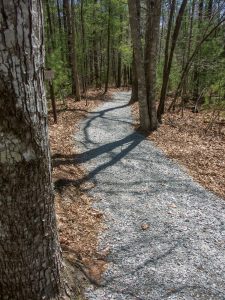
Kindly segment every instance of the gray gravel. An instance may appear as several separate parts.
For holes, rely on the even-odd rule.
[[[102,280],[102,286],[98,287],[91,286],[86,290],[87,300],[112,300],[185,299],[189,300],[196,299],[225,299],[225,202],[194,182],[181,167],[166,157],[162,152],[143,136],[133,131],[130,108],[126,106],[130,97],[129,93],[122,92],[114,94],[114,101],[107,102],[92,113],[81,124],[81,128],[75,139],[79,142],[84,165],[88,172],[88,180],[93,181],[96,185],[89,193],[98,200],[95,205],[105,214],[107,229],[100,238],[100,248],[110,247],[109,266]],[[146,231],[140,227],[144,224],[150,225]]]

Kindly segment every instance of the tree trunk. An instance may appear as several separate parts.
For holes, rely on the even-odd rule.
[[[132,89],[131,98],[129,102],[129,104],[132,104],[136,102],[137,100],[138,102],[138,80],[137,76],[135,60],[134,55],[133,54],[132,69]]]
[[[173,22],[173,18],[175,10],[176,4],[176,0],[172,0],[169,17],[167,33],[166,39],[165,50],[164,60],[163,75],[163,79],[162,86],[161,90],[160,101],[157,113],[158,119],[161,123],[161,115],[164,114],[165,106],[165,101],[167,89],[169,73],[168,75],[168,65],[169,53],[170,39]]]
[[[185,67],[183,68],[180,80],[178,85],[176,91],[174,98],[169,107],[168,110],[169,112],[171,109],[175,110],[175,107],[176,101],[180,92],[181,88],[182,85],[186,75],[190,68],[194,58],[197,54],[203,43],[218,29],[220,25],[224,23],[225,19],[225,18],[222,17],[218,22],[209,32],[205,33],[200,41],[196,46],[190,57],[186,63]]]
[[[208,19],[211,19],[212,15],[213,1],[214,0],[209,0],[208,2],[207,11],[207,15]]]
[[[201,50],[200,48],[196,56],[196,61],[194,66],[193,83],[194,81],[193,97],[196,101],[199,97],[200,81],[200,75],[201,75],[199,70],[201,54]],[[202,0],[200,0],[198,6],[198,32],[196,36],[197,40],[200,38],[201,31],[203,18],[204,5],[204,1]]]
[[[59,32],[61,35],[62,29],[61,16],[60,5],[59,0],[57,0],[57,16],[59,28]]]
[[[114,47],[112,50],[111,48],[111,63],[112,77],[112,81],[113,79],[112,83],[115,83],[115,88],[117,85],[117,75],[116,60],[116,55]],[[114,41],[112,41],[112,44],[114,44]]]
[[[168,58],[166,69],[163,74],[163,81],[160,98],[160,102],[157,113],[158,120],[161,121],[161,117],[164,112],[165,101],[166,95],[169,79],[172,64],[174,52],[176,46],[177,40],[179,33],[183,16],[187,4],[187,0],[183,0],[180,7],[177,18],[176,17],[176,22],[172,38],[170,53]]]
[[[56,104],[55,95],[53,82],[49,81],[49,91],[51,100],[52,110],[53,115],[54,123],[57,124],[57,113]]]
[[[99,63],[98,46],[97,36],[96,27],[96,12],[98,1],[99,0],[94,0],[93,15],[93,52],[94,62],[95,80],[95,87],[98,88],[100,87],[99,78]]]
[[[121,86],[121,77],[122,73],[121,75],[122,69],[122,56],[120,48],[118,52],[118,56],[117,73],[117,88],[120,88]],[[119,45],[120,47],[122,42],[123,36],[123,16],[124,15],[120,14],[120,30],[119,41]]]
[[[146,82],[147,98],[150,120],[150,130],[152,131],[157,129],[158,125],[156,107],[156,71],[157,55],[159,36],[159,27],[161,11],[161,0],[157,0],[153,1],[146,0],[146,4],[148,12],[147,20],[147,24],[145,42],[145,62]]]
[[[87,62],[86,45],[86,34],[85,29],[84,12],[84,0],[81,0],[80,19],[81,17],[81,28],[82,46],[82,61],[83,59],[82,66],[82,81],[83,93],[86,93],[87,87]]]
[[[80,101],[81,100],[80,91],[80,86],[78,73],[77,66],[76,48],[75,45],[76,41],[75,24],[75,7],[74,0],[71,0],[71,25],[72,29],[71,42],[72,47],[71,48],[72,53],[71,54],[72,72],[73,77],[72,78],[73,82],[72,83],[72,91],[75,96],[76,101]]]
[[[109,0],[108,7],[108,21],[107,38],[107,68],[106,72],[105,89],[104,94],[106,94],[108,90],[109,80],[110,63],[110,52],[111,36],[111,0]]]
[[[1,191],[0,196],[1,225],[0,230],[0,299],[26,300],[31,299],[58,299],[60,287],[60,273],[61,261],[60,250],[57,238],[56,220],[53,197],[48,137],[46,101],[43,82],[43,68],[44,64],[43,49],[43,26],[41,0],[31,1],[12,0],[10,1],[0,1],[0,38],[1,42],[0,51],[0,170],[1,177],[0,182]]]
[[[119,49],[118,56],[117,71],[117,88],[120,88],[121,86],[121,77],[122,73],[121,75],[122,69],[122,61],[121,52]]]
[[[140,24],[138,14],[138,8],[140,4],[140,0],[128,0],[129,13],[131,32],[132,39],[133,43],[134,53],[136,65],[136,69],[138,81],[138,95],[139,105],[140,121],[140,125],[143,130],[149,130],[150,128],[150,120],[148,108],[147,97],[146,92],[145,75],[143,57],[143,52],[141,38]]]
[[[49,1],[44,1],[46,2],[47,18],[47,22],[49,29],[49,39],[51,43],[51,47],[52,49],[50,50],[54,49],[55,43],[54,45],[54,40],[53,25],[52,18],[51,14],[50,9]]]
[[[76,53],[75,44],[75,18],[74,13],[75,15],[74,8],[74,0],[68,1],[70,0],[63,0],[64,9],[64,13],[66,18],[66,23],[67,31],[66,33],[67,37],[68,53],[68,57],[69,67],[71,71],[72,95],[75,95],[75,98],[78,102],[80,99],[80,94],[79,79],[77,71]]]
[[[68,31],[67,20],[67,10],[66,5],[68,4],[68,0],[67,2],[63,0],[63,21],[64,31],[67,36]]]
[[[188,36],[188,40],[187,51],[186,58],[184,63],[185,63],[182,69],[183,70],[186,64],[189,59],[191,51],[192,42],[193,38],[193,26],[194,16],[196,0],[192,0],[190,16],[189,23],[190,23]],[[183,82],[183,94],[186,95],[187,95],[187,91],[189,80],[188,71],[185,75],[185,78]]]
[[[131,98],[129,104],[133,104],[134,102],[138,101],[138,81],[136,65],[134,51],[133,52],[132,69],[132,91]],[[141,10],[140,1],[136,1],[137,19],[138,25],[140,30],[141,23],[140,25],[140,18]]]

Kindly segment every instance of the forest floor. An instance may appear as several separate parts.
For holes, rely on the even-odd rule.
[[[75,131],[79,130],[79,123],[91,111],[103,102],[110,98],[110,92],[103,97],[101,92],[93,91],[89,91],[86,97],[79,102],[75,102],[72,98],[65,99],[66,106],[61,102],[57,104],[58,124],[54,124],[52,113],[49,114],[49,130],[50,142],[53,170],[53,180],[55,187],[55,200],[60,242],[63,253],[64,260],[67,266],[67,272],[66,276],[69,281],[74,279],[75,276],[80,284],[72,287],[76,291],[67,291],[67,293],[76,293],[76,299],[82,299],[82,291],[87,279],[94,282],[99,278],[99,265],[102,272],[104,268],[105,262],[99,259],[105,255],[97,251],[98,237],[99,232],[103,229],[102,217],[102,213],[92,207],[92,198],[85,193],[85,188],[89,186],[88,184],[81,186],[77,181],[85,175],[85,170],[78,163],[70,164],[66,163],[68,159],[72,160],[76,159],[77,150],[76,149],[76,142],[73,137]]]
[[[91,112],[80,124],[80,130],[76,133],[75,138],[79,146],[77,157],[80,163],[87,171],[78,181],[86,186],[85,191],[94,199],[93,208],[104,215],[105,230],[101,234],[99,238],[99,251],[108,254],[106,258],[108,263],[107,268],[99,282],[86,289],[86,297],[90,300],[157,300],[166,299],[170,300],[191,299],[209,300],[214,299],[221,300],[225,298],[225,203],[223,199],[208,191],[196,182],[174,161],[170,159],[151,141],[142,134],[134,130],[134,122],[131,116],[131,109],[127,104],[130,98],[130,93],[122,92],[115,92],[112,101],[108,101]],[[67,165],[76,162],[68,160]]]
[[[91,300],[126,300],[169,299],[191,299],[224,299],[225,288],[222,283],[225,263],[221,253],[224,248],[224,207],[220,200],[196,184],[177,165],[170,161],[141,134],[134,131],[134,127],[138,127],[138,115],[137,104],[133,105],[132,110],[134,119],[131,118],[130,109],[127,105],[130,93],[113,90],[104,98],[100,92],[89,91],[87,101],[75,102],[71,99],[67,99],[67,108],[62,104],[58,105],[58,124],[53,124],[52,114],[49,119],[51,150],[53,166],[53,178],[56,190],[56,207],[60,241],[69,274],[66,275],[74,291],[68,288],[67,293],[76,294],[76,299],[86,299],[83,292],[87,283],[93,284],[93,288],[86,289],[86,297]],[[186,111],[183,117],[176,115],[165,115],[163,124],[158,131],[148,137],[171,158],[178,162],[197,181],[220,196],[225,197],[224,180],[224,131],[214,126],[206,132],[200,128],[205,128],[212,113],[196,114]],[[114,91],[114,101],[110,100]],[[79,282],[78,286],[70,282]]]
[[[159,129],[153,133],[149,135],[149,139],[162,149],[166,155],[180,163],[193,178],[209,190],[224,198],[225,198],[225,131],[225,123],[219,119],[224,119],[224,117],[216,118],[212,123],[209,121],[213,121],[214,112],[209,110],[203,110],[198,113],[194,113],[189,109],[185,109],[183,115],[180,113],[166,113],[163,118],[163,122]],[[138,120],[139,116],[138,111],[138,103],[135,103],[132,107],[132,111],[136,122],[136,126],[138,126]],[[220,122],[223,126],[221,127]]]

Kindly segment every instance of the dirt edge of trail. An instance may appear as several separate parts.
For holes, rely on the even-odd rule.
[[[58,123],[54,125],[53,120],[52,112],[49,113],[49,129],[50,145],[52,161],[52,173],[55,190],[55,203],[58,227],[58,231],[60,243],[62,250],[65,267],[63,278],[66,280],[66,294],[69,299],[85,299],[83,293],[84,288],[89,282],[98,285],[102,274],[106,267],[106,263],[107,249],[99,253],[97,250],[99,233],[104,230],[103,217],[101,212],[92,207],[93,199],[84,192],[92,187],[87,184],[79,185],[79,178],[82,178],[86,172],[79,164],[76,160],[77,151],[76,146],[76,142],[73,137],[75,132],[79,130],[79,122],[86,117],[88,113],[94,110],[95,108],[111,98],[112,92],[110,91],[102,97],[102,91],[94,91],[90,90],[87,94],[86,98],[76,103],[72,98],[66,98],[63,104],[59,100],[57,104]]]

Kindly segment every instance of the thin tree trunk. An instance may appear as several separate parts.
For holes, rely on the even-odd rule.
[[[71,56],[71,60],[73,72],[72,70],[73,77],[72,80],[73,80],[72,85],[72,91],[75,96],[76,101],[80,101],[81,100],[80,91],[80,86],[78,73],[77,66],[76,48],[75,43],[76,45],[75,22],[75,7],[74,0],[71,0],[71,25],[72,29],[71,42],[72,47],[71,52],[72,50]]]
[[[77,70],[76,54],[75,43],[75,18],[74,13],[75,15],[74,8],[74,0],[68,1],[70,0],[63,0],[65,13],[66,15],[67,36],[68,54],[69,66],[71,71],[72,91],[72,95],[75,95],[75,100],[79,101],[80,99],[80,93],[79,80]]]
[[[194,81],[193,97],[196,101],[199,97],[200,73],[199,69],[200,57],[200,48],[198,52],[196,55],[196,60],[194,66],[193,83]],[[198,10],[198,32],[196,38],[199,39],[201,32],[202,22],[203,18],[204,2],[205,1],[201,0],[199,1]]]
[[[117,73],[117,88],[120,88],[121,86],[121,80],[122,64],[122,56],[121,51],[119,48],[118,54]],[[119,45],[120,47],[122,42],[123,36],[123,16],[121,13],[120,18],[120,32],[119,41]]]
[[[96,19],[96,9],[98,2],[98,0],[94,0],[93,18],[93,52],[94,62],[95,80],[95,84],[96,88],[99,88],[100,84],[99,83],[99,70],[98,47],[97,47],[98,45],[96,27],[95,21]]]
[[[166,39],[165,50],[164,60],[163,75],[163,79],[162,86],[161,90],[160,101],[157,113],[158,120],[161,122],[161,115],[164,114],[165,106],[165,101],[168,83],[168,79],[169,75],[168,72],[169,72],[168,68],[169,52],[170,39],[173,21],[174,14],[176,5],[176,0],[172,0],[169,17],[167,33]]]
[[[63,1],[63,21],[64,31],[66,35],[68,34],[67,17],[67,10],[66,5],[68,4],[68,0],[67,2],[64,0]]]
[[[164,37],[165,25],[165,18],[164,9],[162,9],[162,14],[161,12],[162,18],[162,24],[160,30],[160,35],[159,50],[159,64],[161,61],[162,52],[163,46]],[[168,27],[169,29],[169,24]]]
[[[99,77],[100,75],[99,80],[99,85],[100,89],[102,88],[102,84],[103,80],[102,78],[104,66],[104,56],[102,52],[103,44],[103,40],[102,35],[103,37],[103,32],[101,32],[100,39],[100,62]]]
[[[59,30],[60,34],[62,31],[62,27],[61,16],[61,12],[60,7],[59,0],[57,0],[57,12],[58,20]]]
[[[111,36],[111,0],[109,0],[108,13],[108,22],[107,39],[107,69],[106,74],[105,89],[104,94],[106,94],[108,90],[109,80],[110,64],[110,52]]]
[[[61,58],[63,62],[66,59],[64,49],[65,39],[63,37],[63,29],[61,17],[61,12],[59,0],[57,0],[57,15],[58,25],[59,39],[58,39],[60,43],[59,48],[60,46],[61,54]]]
[[[82,81],[83,93],[86,93],[87,87],[87,60],[86,47],[86,43],[85,39],[86,39],[85,29],[84,12],[84,0],[81,0],[81,8],[80,12],[81,24],[81,29],[82,35],[81,33],[82,39],[82,55],[83,61],[82,66],[83,70],[82,75]]]
[[[196,0],[192,0],[191,10],[190,15],[190,21],[189,19],[190,27],[188,37],[188,41],[187,50],[186,59],[184,63],[184,65],[182,69],[183,70],[185,66],[187,61],[188,61],[190,56],[191,50],[193,31],[193,26],[194,16]],[[185,75],[185,77],[183,87],[183,94],[186,95],[187,95],[188,84],[189,80],[188,75],[188,71]]]
[[[54,123],[57,124],[57,114],[56,103],[55,98],[54,87],[53,82],[49,81],[49,90],[51,101],[52,107],[52,111],[53,115]]]
[[[121,86],[121,80],[122,64],[122,60],[121,53],[119,50],[118,54],[118,58],[117,69],[117,88],[120,88]]]
[[[207,11],[207,15],[208,19],[211,19],[212,15],[213,1],[214,0],[209,0],[208,2]]]
[[[186,74],[188,71],[193,61],[194,56],[195,57],[203,43],[204,43],[211,34],[215,32],[220,25],[224,23],[225,19],[223,18],[207,33],[206,33],[197,45],[192,53],[183,70],[181,76],[178,86],[176,90],[175,96],[168,109],[169,112],[172,108],[175,109],[175,107],[176,101],[178,96]]]
[[[174,52],[176,46],[177,40],[179,33],[183,16],[187,4],[187,0],[183,0],[180,7],[177,18],[176,17],[176,22],[173,34],[172,39],[171,47],[169,56],[166,69],[163,75],[163,83],[160,98],[160,102],[157,113],[158,120],[161,122],[161,117],[164,112],[165,102],[166,95],[169,79],[172,64]]]
[[[51,44],[51,48],[50,48],[49,52],[51,52],[52,48],[53,50],[55,45],[54,40],[53,27],[52,23],[52,19],[50,9],[49,1],[47,0],[44,2],[46,3],[47,17],[47,21],[49,33],[49,37],[48,38]]]
[[[0,161],[0,185],[1,189],[0,198],[0,212],[1,216],[0,237],[0,299],[17,299],[21,300],[36,299],[58,299],[60,287],[60,275],[61,261],[60,250],[57,237],[56,220],[53,197],[47,123],[47,112],[43,78],[44,55],[43,46],[43,25],[41,0],[32,1],[12,0],[7,2],[0,0],[0,37],[1,41],[0,56]]]

